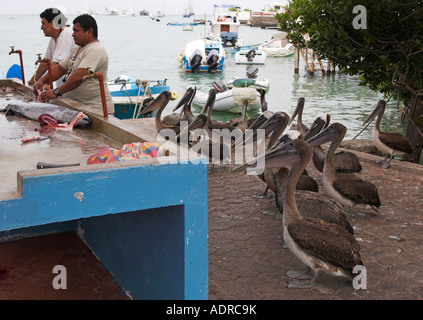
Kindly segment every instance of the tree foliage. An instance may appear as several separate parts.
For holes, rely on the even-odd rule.
[[[343,1],[321,0],[293,0],[289,3],[288,12],[276,15],[282,30],[288,33],[287,38],[298,47],[308,46],[350,75],[360,75],[361,84],[369,86],[373,90],[389,94],[397,90],[401,93],[401,97],[410,99],[412,95],[423,96],[423,1],[375,0],[366,1],[350,0]],[[364,6],[364,11],[352,11],[357,6]],[[361,27],[366,21],[366,28],[357,28],[357,21]],[[310,38],[307,44],[304,37],[306,33]],[[365,22],[362,17],[366,18]]]

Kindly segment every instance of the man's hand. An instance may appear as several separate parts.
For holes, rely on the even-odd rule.
[[[52,89],[42,92],[41,97],[40,96],[41,101],[48,102],[52,99],[58,98],[57,97],[57,95],[55,94],[53,89]]]

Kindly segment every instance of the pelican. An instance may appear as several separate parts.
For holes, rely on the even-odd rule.
[[[270,111],[266,111],[257,116],[253,122],[247,121],[250,123],[247,129],[249,129],[250,130],[246,132],[244,131],[243,133],[232,145],[233,148],[238,147],[247,142],[248,142],[251,137],[253,138],[253,142],[256,141],[257,137],[257,129],[258,129],[268,120],[273,116],[274,112]],[[268,133],[266,131],[265,135],[266,137]],[[247,136],[248,133],[248,138]]]
[[[177,126],[181,123],[179,122],[184,120],[190,122],[193,120],[194,116],[191,111],[191,104],[194,97],[196,93],[196,86],[189,86],[184,95],[173,110],[174,113],[167,115],[161,120],[163,124],[168,125]],[[174,112],[181,107],[182,105],[183,107],[181,110],[180,114]]]
[[[377,116],[377,120],[373,132],[373,142],[377,149],[386,154],[385,158],[381,167],[383,169],[389,168],[392,159],[394,155],[398,155],[411,154],[413,150],[408,138],[398,133],[384,132],[380,132],[380,126],[385,109],[386,103],[384,100],[380,100],[377,105],[373,112],[372,112],[364,123],[364,124],[371,123]],[[389,161],[387,161],[388,155],[390,156]]]
[[[351,211],[352,207],[358,204],[368,204],[375,210],[381,206],[381,202],[379,196],[378,191],[375,185],[367,181],[365,181],[356,177],[352,174],[340,174],[335,172],[333,161],[333,157],[336,149],[340,144],[346,133],[346,127],[339,123],[334,123],[319,134],[313,137],[308,140],[311,146],[314,146],[331,141],[330,147],[327,152],[323,170],[323,186],[327,193],[335,200]]]
[[[216,129],[220,130],[227,129],[231,132],[235,129],[240,129],[241,131],[245,131],[248,127],[248,122],[246,119],[246,114],[248,105],[248,101],[244,101],[243,103],[242,114],[241,122],[239,123],[235,126],[225,122],[216,121],[212,121],[212,111],[214,106],[214,102],[216,97],[217,92],[216,89],[211,89],[209,92],[209,97],[214,94],[214,99],[213,103],[210,103],[206,102],[206,106],[202,109],[205,110],[207,109],[207,123],[204,125],[211,130]]]
[[[288,179],[286,183],[283,210],[283,234],[285,243],[291,252],[303,263],[308,267],[308,271],[313,271],[310,281],[298,281],[289,283],[288,288],[305,288],[314,286],[318,273],[322,271],[331,275],[354,278],[353,268],[358,265],[363,265],[360,255],[360,247],[352,233],[342,226],[317,218],[306,217],[297,206],[296,193],[298,193],[295,187],[298,180],[311,158],[312,151],[308,143],[301,139],[297,139],[286,144],[280,145],[266,153],[266,167],[285,168],[289,170]],[[303,273],[288,271],[288,276],[299,279],[305,279]]]
[[[176,106],[174,107],[173,112],[174,112],[182,106],[184,106],[181,110],[179,117],[179,119],[188,121],[188,123],[191,123],[195,118],[194,114],[192,112],[191,108],[192,102],[196,94],[196,86],[189,86],[186,91],[184,95]],[[163,122],[166,123],[165,120],[167,116],[163,118]]]
[[[192,131],[196,129],[204,129],[205,140],[200,141],[195,144],[195,151],[200,154],[208,157],[212,164],[212,168],[209,173],[213,172],[214,168],[215,161],[222,161],[227,164],[230,160],[231,151],[230,147],[221,141],[217,141],[213,140],[212,131],[209,125],[211,121],[210,121],[209,117],[210,117],[209,111],[207,114],[201,113],[185,128],[180,133],[177,137],[177,140],[183,133]],[[210,108],[210,111],[213,107],[216,96],[216,91],[213,89],[209,91],[209,96],[204,109]]]
[[[333,162],[335,167],[335,171],[339,173],[354,173],[361,172],[362,168],[361,164],[358,157],[354,153],[347,151],[339,151],[334,154]],[[318,133],[329,125],[330,121],[330,115],[325,113],[319,115],[310,127],[306,134],[304,138],[306,141]],[[321,172],[323,172],[324,163],[325,159],[325,152],[321,146],[314,146],[313,151],[312,160],[315,168]]]
[[[262,195],[256,197],[262,197],[267,195],[268,189],[272,190],[276,195],[276,184],[278,179],[283,181],[287,178],[282,175],[277,175],[278,168],[269,168],[264,170],[263,174],[258,177],[266,183],[267,187]],[[299,190],[305,190],[313,192],[317,192],[319,191],[317,182],[311,177],[307,173],[305,169],[297,182],[296,189]],[[278,145],[283,144],[296,139],[303,138],[300,132],[296,130],[288,130],[286,134],[282,136],[279,140],[273,139],[271,138],[275,136],[273,133],[268,145],[268,150],[271,150],[277,147]],[[284,123],[284,127],[285,129],[288,123]],[[280,202],[282,207],[283,201]],[[279,132],[277,138],[280,134]],[[265,126],[266,124],[262,125]]]
[[[302,115],[304,107],[305,102],[305,98],[304,97],[300,97],[297,102],[297,105],[292,116],[291,117],[289,124],[291,124],[297,115],[297,124],[291,126],[291,130],[297,130],[304,136],[305,136],[307,131],[308,131],[308,127],[302,123]]]
[[[164,109],[167,105],[168,104],[171,97],[171,93],[168,91],[163,91],[158,97],[141,112],[141,114],[151,112],[158,109],[157,113],[155,117],[155,126],[158,133],[159,131],[159,134],[162,129],[168,129],[173,130],[177,135],[180,131],[180,127],[179,122],[175,122],[172,124],[166,124],[162,122],[161,115]]]

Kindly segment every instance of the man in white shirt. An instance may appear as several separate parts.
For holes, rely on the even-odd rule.
[[[46,37],[51,37],[51,38],[44,57],[50,59],[51,63],[51,68],[60,62],[69,55],[72,50],[77,47],[72,36],[72,30],[70,27],[66,27],[66,23],[64,15],[57,8],[49,8],[40,14],[41,22],[41,29]],[[32,85],[38,80],[48,71],[48,67],[47,63],[40,63],[38,68],[35,74],[27,84]],[[61,86],[64,82],[62,77],[54,82],[54,88]]]

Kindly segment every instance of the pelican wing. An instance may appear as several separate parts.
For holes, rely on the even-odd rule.
[[[298,246],[307,254],[319,259],[336,267],[342,268],[346,273],[352,275],[353,268],[357,265],[363,265],[360,255],[360,247],[353,235],[338,225],[329,224],[317,219],[306,219],[296,223],[296,222],[288,224],[288,232]]]
[[[368,204],[373,206],[380,207],[381,203],[378,191],[375,185],[367,181],[361,180],[355,180],[339,179],[334,181],[333,186],[342,196],[348,198],[356,203]]]
[[[403,152],[410,154],[412,153],[412,148],[410,142],[408,138],[400,134],[396,133],[391,133],[382,132],[379,136],[380,141],[386,145],[387,146],[395,150]]]

